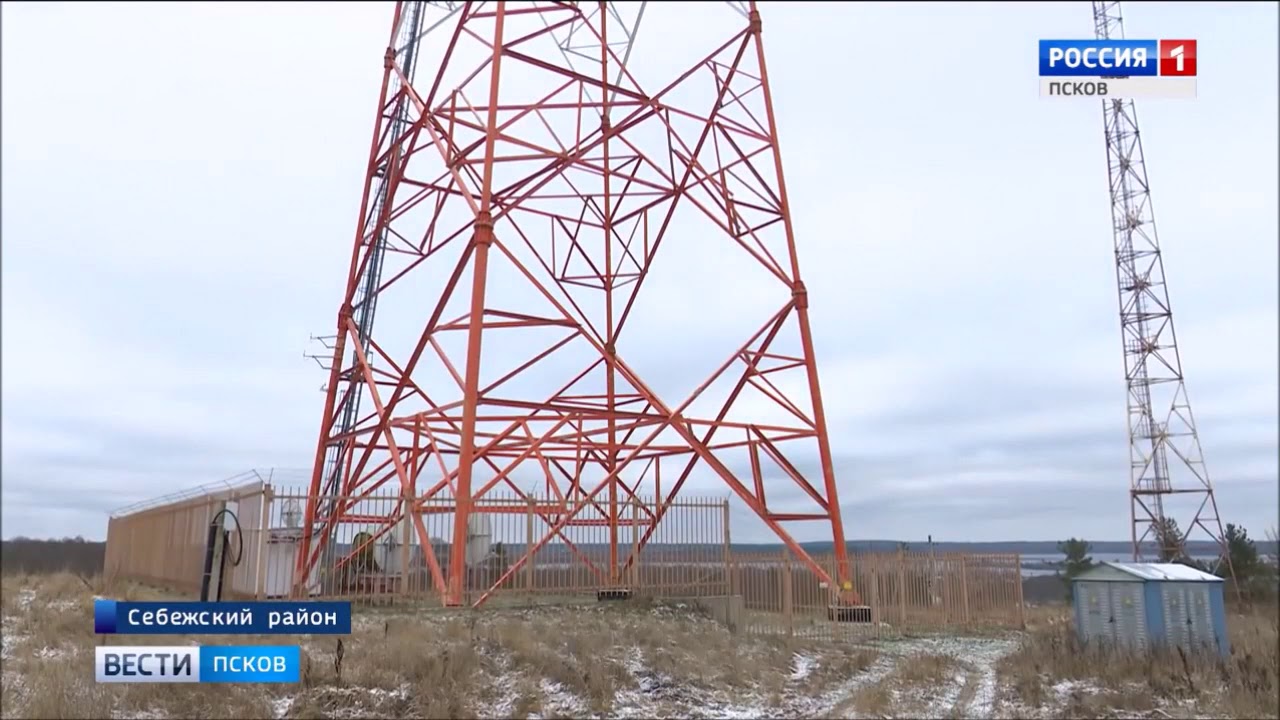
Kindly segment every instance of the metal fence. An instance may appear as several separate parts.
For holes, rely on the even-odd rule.
[[[468,602],[491,590],[494,602],[538,602],[596,593],[600,588],[625,588],[633,594],[697,596],[728,591],[727,499],[683,498],[671,504],[653,533],[644,537],[657,506],[651,497],[621,503],[615,538],[603,508],[590,505],[545,545],[536,544],[574,501],[491,493],[474,501],[461,559],[466,564],[465,589]],[[419,511],[429,543],[423,544],[412,516],[405,518],[399,493],[393,492],[337,500],[347,516],[380,520],[338,524],[327,542],[320,569],[309,578],[308,595],[364,603],[439,600],[439,577],[446,577],[453,558],[454,501],[448,497],[424,500]],[[265,566],[262,597],[282,597],[290,592],[301,535],[301,514],[307,499],[304,492],[283,489],[272,492],[267,531],[262,537]]]
[[[876,634],[949,627],[1022,626],[1023,611],[1020,557],[1013,554],[858,553],[852,556],[852,586],[870,613],[870,622],[839,622],[831,606],[832,593],[812,567],[786,552],[753,553],[731,551],[727,499],[682,498],[668,506],[660,522],[646,538],[656,506],[653,499],[638,498],[620,505],[616,528],[610,527],[603,508],[589,507],[548,542],[527,553],[557,520],[555,510],[566,505],[566,499],[491,495],[475,500],[465,548],[456,555],[453,551],[453,500],[432,498],[419,507],[428,543],[424,546],[412,512],[407,519],[398,492],[339,499],[349,520],[336,526],[305,591],[315,599],[345,599],[357,604],[440,603],[441,579],[458,556],[465,564],[465,595],[469,603],[486,594],[491,606],[597,601],[598,590],[621,589],[634,597],[694,599],[736,628],[751,633],[817,637],[847,633]],[[201,587],[209,525],[220,510],[232,510],[239,522],[228,549],[222,597],[268,599],[294,596],[306,494],[296,489],[275,488],[264,474],[250,473],[223,483],[137,505],[114,514],[109,523],[105,566],[107,575],[195,594]],[[832,578],[838,577],[834,556],[815,556],[814,561]]]
[[[870,622],[843,622],[831,601],[831,593],[816,572],[787,553],[733,553],[731,579],[733,594],[742,596],[742,625],[747,632],[820,637],[849,633],[874,634],[928,631],[946,628],[1011,628],[1025,625],[1020,556],[1016,554],[978,554],[914,552],[857,553],[851,556],[853,588],[870,614]],[[816,556],[814,561],[832,577],[838,577],[835,556]]]
[[[602,508],[591,505],[526,559],[526,552],[556,523],[556,507],[563,511],[573,501],[491,493],[474,501],[463,557],[468,602],[491,590],[496,604],[547,602],[589,596],[604,588],[625,588],[630,594],[663,597],[723,594],[728,591],[728,504],[726,499],[683,498],[666,506],[661,522],[645,537],[658,506],[651,497],[621,503],[615,537]],[[108,525],[105,571],[108,576],[195,593],[201,588],[209,526],[221,509],[232,510],[238,523],[223,523],[232,533],[223,583],[223,598],[284,598],[293,594],[307,497],[303,490],[273,487],[267,473],[250,472],[227,481],[143,502],[113,513]],[[309,574],[306,595],[318,599],[345,599],[361,604],[440,601],[438,577],[447,575],[452,558],[453,499],[431,498],[419,510],[429,542],[424,546],[396,491],[333,499],[349,518],[366,518],[367,522],[349,521],[335,525],[317,567]]]

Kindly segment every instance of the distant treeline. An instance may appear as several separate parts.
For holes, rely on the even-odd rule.
[[[90,576],[100,573],[104,567],[105,542],[87,541],[80,537],[57,540],[32,539],[20,537],[0,542],[0,572],[7,574],[25,573],[39,574],[68,571]]]

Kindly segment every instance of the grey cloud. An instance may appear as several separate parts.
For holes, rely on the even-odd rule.
[[[1117,429],[1110,432],[1090,431],[1029,440],[1018,438],[991,438],[965,447],[858,456],[838,455],[834,464],[846,520],[854,537],[869,537],[855,518],[872,518],[870,527],[896,531],[898,536],[922,537],[929,528],[958,527],[982,531],[985,539],[1053,539],[1075,523],[1092,537],[1108,539],[1123,538],[1123,532],[1106,531],[1118,519],[1127,520],[1128,455],[1125,437]],[[1241,463],[1274,464],[1276,442],[1241,442],[1216,448],[1220,462],[1209,466],[1217,479],[1218,497],[1224,520],[1264,527],[1275,523],[1276,476],[1235,471]],[[787,478],[775,473],[766,489],[772,510],[784,512],[813,511],[812,501]],[[797,460],[800,471],[813,480],[820,477],[816,456]],[[1018,528],[1022,534],[989,534],[998,528]],[[1044,524],[1028,527],[1026,523],[1041,517]],[[1181,508],[1174,516],[1194,512],[1194,508]],[[750,468],[736,467],[736,471],[746,474]]]
[[[40,468],[47,472],[67,473],[108,472],[166,473],[198,479],[210,473],[217,474],[220,467],[235,467],[269,455],[270,448],[242,444],[236,445],[221,444],[206,437],[142,432],[118,429],[102,423],[70,421],[62,425],[59,430],[95,439],[91,446],[79,451],[51,450],[36,448],[20,450],[17,454],[24,466]]]

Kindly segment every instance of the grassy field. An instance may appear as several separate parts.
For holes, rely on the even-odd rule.
[[[1277,717],[1278,632],[1274,608],[1231,617],[1235,653],[1225,662],[1161,654],[1139,657],[1086,652],[1076,644],[1064,608],[1034,609],[1026,634],[978,637],[920,637],[874,642],[821,643],[735,635],[685,607],[647,604],[589,605],[571,608],[495,609],[479,612],[378,610],[358,611],[351,636],[342,638],[341,654],[336,637],[108,637],[110,644],[297,643],[304,647],[302,682],[295,685],[97,685],[92,678],[92,602],[94,595],[136,600],[164,598],[163,593],[129,585],[111,588],[67,574],[4,577],[0,588],[3,616],[3,668],[0,713],[7,718],[160,718],[552,717],[848,717],[852,718]]]
[[[1082,648],[1065,607],[1042,608],[1029,615],[1027,635],[1017,650],[998,663],[1002,705],[1019,717],[1041,717],[1047,709],[1053,717],[1145,717],[1280,718],[1280,622],[1275,605],[1229,611],[1228,626],[1233,651],[1229,658],[1187,656],[1176,649],[1140,654],[1102,652],[1095,648]]]

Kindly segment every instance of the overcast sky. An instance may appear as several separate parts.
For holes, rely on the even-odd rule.
[[[314,451],[326,375],[304,355],[310,334],[330,334],[344,281],[391,11],[391,4],[22,4],[5,5],[3,28],[3,535],[103,537],[110,508],[256,468],[307,468]],[[1091,37],[1090,5],[1072,4],[766,4],[763,8],[766,50],[848,538],[976,540],[1128,537],[1128,451],[1102,122],[1098,101],[1038,98],[1037,39]],[[1277,522],[1277,14],[1276,4],[1143,3],[1126,5],[1127,37],[1199,40],[1199,98],[1139,102],[1138,110],[1188,386],[1224,520],[1242,523],[1257,537]],[[757,328],[766,318],[750,286],[724,272],[695,281],[668,273],[661,317],[632,327],[636,361],[659,384],[688,387],[728,349],[686,309],[709,303]],[[640,31],[635,66],[664,54],[663,43],[700,42],[696,17],[652,11]],[[743,519],[734,539],[768,541],[758,524]],[[699,493],[724,494],[723,486],[703,482]]]

